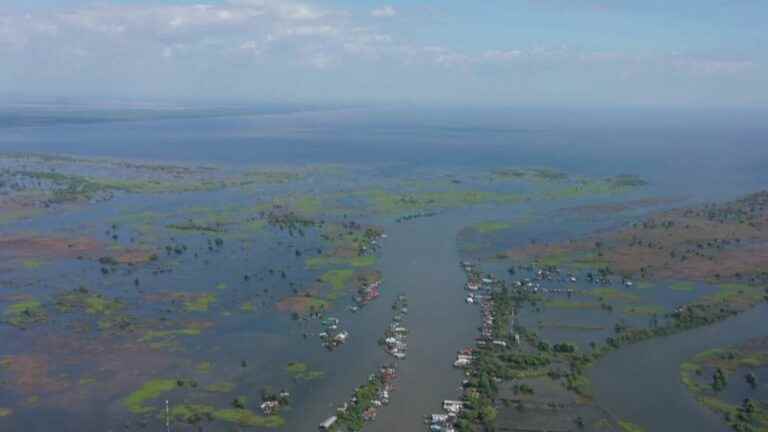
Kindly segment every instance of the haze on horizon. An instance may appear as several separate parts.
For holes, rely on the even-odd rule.
[[[688,0],[670,1],[598,0],[492,0],[480,3],[462,1],[282,0],[9,0],[0,5],[0,95],[19,97],[127,98],[335,103],[402,103],[498,105],[768,107],[768,32],[763,28],[768,14],[768,3],[755,0]]]

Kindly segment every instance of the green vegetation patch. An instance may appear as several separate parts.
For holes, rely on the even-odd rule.
[[[638,295],[626,292],[616,288],[604,287],[599,288],[595,288],[586,292],[587,295],[592,296],[605,301],[611,301],[634,302],[638,301],[640,299]]]
[[[150,330],[144,333],[143,337],[138,341],[143,342],[147,342],[154,341],[160,339],[172,339],[178,336],[198,336],[202,331],[198,328],[183,328],[185,329],[167,330]]]
[[[41,303],[36,300],[28,300],[9,305],[5,310],[3,314],[3,321],[14,326],[22,328],[34,324],[46,322],[48,317]]]
[[[498,179],[534,180],[550,182],[553,181],[563,181],[568,179],[568,174],[555,169],[546,167],[528,168],[513,167],[511,168],[506,168],[493,171],[493,176]]]
[[[11,409],[5,408],[0,407],[0,417],[5,417],[10,416],[13,412]]]
[[[721,394],[722,390],[728,386],[728,382],[733,374],[742,368],[753,370],[768,365],[768,340],[764,338],[750,340],[741,348],[725,348],[711,349],[698,354],[688,361],[681,364],[680,369],[680,379],[701,405],[717,413],[722,414],[725,421],[735,431],[761,431],[768,430],[768,411],[764,403],[748,398],[738,405],[729,403]],[[758,378],[751,372],[743,378],[755,388],[758,384]],[[711,377],[699,377],[706,371],[713,371]]]
[[[84,288],[79,288],[60,295],[56,299],[56,305],[58,309],[66,312],[76,309],[84,309],[88,314],[108,315],[120,310],[123,306],[119,300],[107,298],[100,294],[95,294]]]
[[[306,261],[306,266],[311,269],[333,266],[342,266],[346,265],[359,268],[372,266],[376,264],[377,260],[376,256],[372,255],[366,255],[364,256],[346,257],[324,256],[318,256],[310,258]]]
[[[637,425],[627,421],[621,420],[618,421],[619,427],[620,427],[622,432],[645,432],[645,429]]]
[[[122,400],[123,405],[128,408],[131,412],[138,414],[152,412],[155,408],[145,406],[146,403],[159,397],[163,394],[171,391],[177,388],[178,384],[177,380],[169,379],[156,379],[147,382],[140,388]]]
[[[207,361],[203,361],[195,365],[195,370],[200,373],[209,373],[213,366],[212,362]]]
[[[232,392],[235,388],[235,384],[230,382],[216,382],[218,383],[213,383],[205,387],[205,391],[216,393],[228,393]]]
[[[175,420],[183,423],[192,424],[198,423],[204,420],[209,421],[213,419],[214,407],[208,405],[196,404],[185,404],[181,405],[175,405],[171,408],[170,417]]]
[[[325,283],[330,284],[332,288],[330,293],[325,297],[331,301],[335,301],[345,290],[348,287],[354,276],[355,271],[350,269],[342,269],[340,270],[332,270],[325,273],[320,277],[320,280]]]
[[[671,289],[675,291],[690,292],[694,291],[695,289],[695,284],[691,282],[683,281],[677,281],[679,282],[672,283],[670,286]]]
[[[279,416],[260,416],[252,411],[245,409],[225,409],[216,411],[212,414],[214,418],[223,421],[236,424],[240,426],[249,427],[276,428],[284,426],[285,422],[283,418]]]
[[[216,302],[216,294],[208,293],[209,294],[196,295],[189,299],[184,302],[184,309],[189,312],[205,312],[209,310],[210,305]]]
[[[634,305],[632,306],[627,306],[624,310],[625,313],[631,315],[645,316],[660,315],[666,311],[663,307],[656,305]]]
[[[41,260],[33,259],[26,259],[28,260],[24,260],[22,264],[23,264],[24,268],[32,270],[37,269],[42,266],[42,262]]]
[[[325,373],[321,371],[311,370],[306,363],[294,362],[289,362],[285,369],[288,374],[295,379],[299,379],[308,381],[313,380],[320,379],[324,377]]]
[[[554,299],[556,300],[551,300],[544,303],[545,306],[550,308],[565,309],[599,309],[603,306],[599,303],[591,302],[580,302],[572,301],[561,299]]]
[[[483,234],[487,234],[508,229],[514,226],[511,223],[502,221],[486,221],[471,226],[471,228]]]

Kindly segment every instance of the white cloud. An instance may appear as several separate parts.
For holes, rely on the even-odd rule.
[[[387,5],[382,7],[374,9],[370,12],[372,16],[380,18],[384,18],[393,17],[397,15],[397,11],[391,6]]]
[[[209,4],[132,4],[105,0],[100,3],[54,10],[34,9],[34,13],[0,14],[0,56],[3,66],[0,75],[0,89],[39,88],[41,83],[55,89],[60,83],[81,80],[85,89],[102,84],[109,90],[128,80],[138,88],[161,88],[188,80],[192,83],[219,81],[223,85],[279,82],[288,73],[302,74],[306,69],[329,69],[339,73],[318,75],[337,76],[337,85],[347,84],[344,77],[388,77],[394,70],[402,74],[400,81],[428,84],[454,76],[496,77],[499,82],[514,82],[515,77],[549,75],[549,89],[580,76],[590,77],[600,74],[609,78],[623,76],[662,82],[669,77],[720,78],[724,81],[759,75],[763,65],[749,59],[656,52],[604,51],[566,45],[510,45],[487,49],[469,50],[456,48],[430,39],[409,40],[388,31],[389,22],[382,20],[373,25],[369,16],[356,16],[343,10],[325,8],[303,0],[230,0]],[[373,17],[393,17],[398,12],[390,5],[369,11]]]

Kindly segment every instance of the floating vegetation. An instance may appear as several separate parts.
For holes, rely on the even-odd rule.
[[[308,381],[320,379],[326,376],[324,372],[315,370],[311,370],[309,366],[305,363],[297,362],[289,362],[285,369],[286,371],[292,378],[302,380]]]
[[[174,405],[170,411],[170,418],[176,421],[188,424],[196,424],[205,421],[211,421],[214,419],[213,414],[215,412],[215,408],[209,405],[195,404],[183,404],[181,405]]]
[[[157,408],[146,406],[146,403],[158,398],[163,394],[174,390],[179,387],[179,381],[171,379],[156,379],[147,382],[140,388],[122,400],[123,405],[135,414],[141,414],[151,412]]]
[[[537,168],[506,168],[493,171],[493,176],[498,179],[520,179],[544,181],[563,181],[569,178],[568,174],[552,168],[543,167]]]
[[[302,296],[294,296],[285,298],[278,302],[276,306],[277,309],[282,312],[290,312],[298,314],[304,314],[324,311],[330,309],[330,303],[326,300],[308,295],[304,295]]]
[[[676,291],[691,292],[695,290],[695,286],[696,285],[691,282],[683,281],[679,281],[670,285],[670,289]]]
[[[377,261],[377,257],[372,255],[368,255],[366,256],[343,257],[325,256],[321,256],[309,258],[306,262],[307,267],[311,269],[315,269],[324,267],[348,265],[354,267],[369,267],[375,265]]]
[[[42,323],[47,321],[48,316],[39,300],[29,300],[9,305],[4,311],[3,316],[3,321],[16,327],[23,328],[29,327],[30,325]]]
[[[36,269],[40,268],[42,265],[42,261],[35,259],[28,259],[23,261],[23,266],[27,269],[33,270]]]
[[[183,305],[185,310],[189,312],[205,312],[209,310],[210,305],[216,302],[216,294],[208,293],[209,294],[193,295],[189,295],[190,298],[184,301]]]
[[[285,420],[281,417],[276,415],[268,416],[261,416],[247,409],[226,409],[213,412],[212,415],[215,419],[236,424],[240,426],[249,427],[278,428],[284,426]]]
[[[201,332],[200,328],[183,328],[185,329],[169,330],[152,330],[145,332],[140,341],[143,342],[149,342],[161,339],[169,340],[177,336],[198,336]]]
[[[350,285],[355,275],[355,271],[350,269],[344,269],[340,270],[332,270],[325,273],[319,279],[324,283],[330,284],[332,288],[326,297],[330,301],[336,301]]]
[[[9,416],[13,414],[13,412],[12,410],[8,408],[4,408],[0,407],[0,417],[5,417]]]
[[[216,382],[218,383],[213,383],[205,387],[205,391],[216,393],[229,393],[233,391],[236,387],[234,383],[228,382]]]
[[[602,307],[601,303],[589,302],[585,302],[571,301],[563,299],[553,299],[555,300],[550,300],[544,303],[545,307],[560,309],[601,309]]]
[[[645,316],[662,315],[666,312],[665,308],[657,305],[638,305],[634,306],[628,306],[624,308],[624,312],[629,315]]]
[[[739,347],[707,350],[680,365],[680,373],[681,381],[702,405],[723,416],[723,420],[735,431],[759,431],[768,430],[768,406],[758,398],[749,396],[735,403],[722,393],[734,379],[745,383],[753,390],[757,387],[760,377],[755,372],[768,366],[768,338],[751,339]],[[737,372],[743,375],[734,377]]]
[[[620,427],[622,432],[645,432],[645,429],[637,425],[627,421],[621,420],[619,420],[618,423],[619,427]]]
[[[212,363],[208,361],[204,361],[199,363],[195,365],[195,370],[200,373],[209,373],[214,365]]]
[[[632,302],[640,301],[640,296],[636,294],[626,292],[626,291],[611,287],[599,287],[583,292],[587,295],[596,297],[602,301],[611,301]]]
[[[486,221],[471,226],[471,228],[483,234],[487,234],[508,229],[514,226],[511,223],[502,221]]]
[[[60,295],[56,297],[56,305],[59,310],[67,312],[79,309],[84,310],[90,314],[108,315],[120,310],[123,305],[119,300],[109,299],[100,294],[91,293],[88,289],[82,287]]]

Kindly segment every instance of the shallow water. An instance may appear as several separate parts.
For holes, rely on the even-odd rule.
[[[171,120],[0,129],[0,151],[41,151],[210,163],[289,164],[344,162],[372,168],[373,174],[352,181],[357,186],[410,175],[417,170],[486,169],[503,166],[547,165],[585,175],[638,174],[651,180],[645,196],[682,197],[684,202],[735,197],[768,185],[768,148],[762,140],[764,126],[751,122],[736,130],[688,113],[689,123],[661,121],[662,115],[649,115],[611,127],[586,115],[578,125],[568,113],[551,118],[544,114],[466,112],[351,111],[228,118]],[[578,237],[582,233],[615,226],[648,210],[613,218],[566,218],[553,215],[561,207],[593,202],[589,199],[502,207],[480,206],[398,224],[392,216],[377,220],[388,235],[378,267],[384,274],[382,297],[357,315],[342,311],[336,314],[350,327],[351,341],[332,354],[321,349],[316,339],[304,341],[289,318],[265,307],[248,316],[226,317],[213,334],[193,342],[189,361],[210,360],[233,380],[242,379],[241,391],[255,399],[262,385],[293,385],[281,371],[289,361],[303,361],[326,373],[325,379],[298,386],[291,413],[286,413],[287,430],[312,430],[382,363],[392,361],[375,342],[391,318],[389,306],[398,292],[408,293],[409,355],[402,365],[392,402],[366,430],[377,431],[423,431],[422,416],[438,411],[440,400],[457,397],[461,374],[451,367],[455,351],[472,343],[479,320],[478,309],[464,305],[463,281],[456,236],[463,227],[482,221],[514,218],[533,210],[535,220],[507,230],[497,244],[523,244],[532,238],[554,241]],[[654,430],[721,431],[719,419],[697,406],[679,383],[678,364],[697,351],[758,336],[766,316],[765,306],[733,320],[694,332],[639,344],[608,355],[592,373],[598,402],[620,417]],[[156,277],[141,274],[142,288],[148,292],[176,287],[204,292],[223,281],[236,293],[224,304],[216,305],[210,313],[225,314],[256,295],[242,280],[242,273],[274,267],[290,269],[293,281],[310,281],[314,275],[284,253],[292,243],[312,248],[317,238],[294,239],[269,231],[245,252],[235,246],[203,266],[185,255],[174,272]],[[222,205],[286,192],[286,187],[276,186],[246,193],[228,191],[160,197],[128,196],[81,211],[52,216],[7,228],[8,232],[27,230],[100,232],[111,220],[146,210],[162,212],[201,205]],[[103,404],[76,411],[45,409],[17,410],[10,430],[47,431],[54,422],[64,431],[101,430],[121,423],[119,396]],[[69,263],[66,277],[48,286],[40,274],[31,280],[42,289],[72,288],[82,283],[103,283],[89,268]],[[309,181],[301,187],[312,190],[337,190],[351,185]],[[271,301],[291,292],[277,280],[271,293],[259,297]],[[10,353],[27,343],[23,340],[6,341],[0,354]],[[171,375],[190,366],[166,365],[158,373]],[[568,312],[547,311],[545,320],[563,319]],[[117,294],[126,279],[104,283]],[[249,359],[248,372],[238,370],[240,359]],[[668,293],[667,302],[680,301],[681,293]],[[26,337],[42,341],[44,336],[33,332]],[[51,275],[63,269],[46,269]]]

